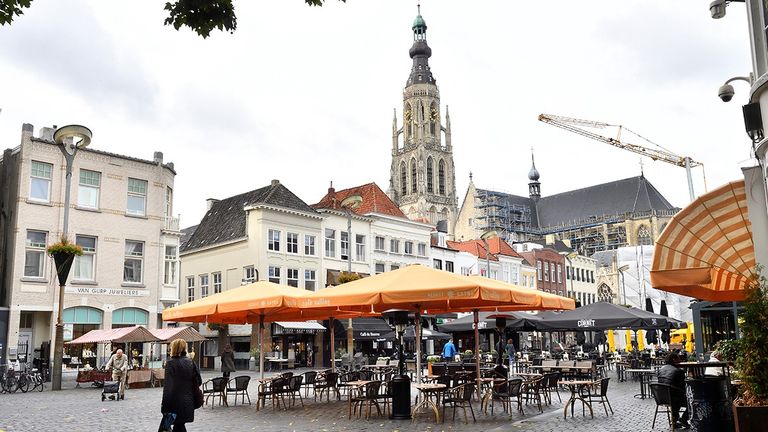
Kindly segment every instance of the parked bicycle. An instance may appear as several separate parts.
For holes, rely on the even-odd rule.
[[[0,365],[0,392],[9,393],[14,393],[18,388],[18,380],[16,377],[13,367],[6,365]]]
[[[31,363],[26,365],[26,369],[20,373],[18,380],[19,382],[18,387],[22,392],[33,391],[37,388],[40,393],[44,390],[44,377]]]

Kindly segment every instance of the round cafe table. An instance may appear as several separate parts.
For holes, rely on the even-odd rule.
[[[591,405],[591,403],[582,396],[582,389],[595,384],[595,382],[591,380],[562,380],[558,381],[558,385],[565,385],[569,387],[571,395],[564,408],[564,418],[567,418],[569,404],[571,408],[571,416],[574,417],[574,405],[577,400],[582,402],[583,406],[586,406],[589,410],[591,418],[594,418],[593,411]]]
[[[440,394],[444,392],[447,387],[443,384],[417,384],[413,386],[420,391],[419,399],[420,399],[419,403],[414,406],[412,413],[412,421],[415,421],[416,414],[422,409],[426,407],[431,408],[435,415],[435,419],[436,423],[440,421],[439,409],[437,405],[439,401]]]

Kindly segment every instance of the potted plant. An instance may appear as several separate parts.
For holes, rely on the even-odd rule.
[[[249,353],[250,357],[249,362],[249,370],[256,371],[260,371],[260,362],[259,364],[260,357],[260,352],[259,347],[255,347],[251,349]]]
[[[66,236],[62,236],[60,241],[49,246],[46,250],[49,255],[53,257],[55,263],[57,276],[61,286],[65,285],[72,265],[74,261],[74,256],[83,256],[83,250],[79,245],[69,242]]]
[[[427,355],[428,374],[433,376],[432,367],[433,363],[440,361],[441,357],[442,356],[436,355],[429,355],[428,357]]]
[[[472,358],[474,353],[473,352],[471,349],[467,349],[463,354],[462,358],[464,359],[462,360],[468,360]]]
[[[746,299],[744,303],[743,321],[740,326],[741,338],[736,359],[736,367],[739,371],[742,382],[740,393],[733,406],[735,424],[737,432],[763,431],[768,423],[768,346],[768,334],[765,330],[768,326],[768,282],[761,276],[759,267],[751,278],[746,288]]]

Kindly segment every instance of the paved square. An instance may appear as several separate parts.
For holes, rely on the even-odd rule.
[[[449,409],[446,423],[434,424],[434,416],[424,413],[420,414],[415,421],[395,421],[374,415],[371,419],[347,419],[347,405],[346,401],[316,402],[310,395],[303,408],[299,405],[288,410],[273,411],[268,401],[266,409],[257,412],[255,408],[257,386],[253,379],[249,391],[253,405],[205,407],[196,411],[195,422],[187,426],[190,431],[319,431],[324,432],[347,431],[379,431],[384,432],[403,431],[460,431],[464,432],[485,431],[529,431],[554,432],[587,431],[591,432],[650,431],[655,404],[652,399],[641,400],[632,396],[639,391],[639,383],[631,381],[623,383],[615,383],[615,375],[611,374],[612,380],[608,395],[615,414],[606,416],[601,406],[595,406],[595,418],[581,417],[581,408],[577,405],[575,418],[563,419],[563,407],[569,391],[561,391],[562,403],[556,401],[541,414],[532,406],[527,407],[525,417],[517,413],[510,416],[497,409],[494,416],[479,413],[479,403],[474,403],[477,422],[465,425],[460,409],[454,423]],[[0,431],[156,431],[160,418],[159,410],[162,388],[133,389],[128,390],[124,401],[101,401],[99,388],[74,388],[74,382],[70,376],[63,391],[57,392],[0,394]],[[655,431],[667,430],[666,416],[660,415]],[[203,380],[218,375],[210,372],[203,372]],[[256,378],[256,373],[244,373]]]

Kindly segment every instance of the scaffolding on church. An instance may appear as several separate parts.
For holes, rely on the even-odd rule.
[[[533,234],[534,230],[531,225],[531,211],[530,207],[523,205],[510,203],[508,194],[502,192],[498,192],[486,190],[479,190],[475,197],[479,202],[475,207],[482,212],[477,218],[477,223],[476,228],[481,231],[498,231],[505,240],[518,240],[513,238],[508,238],[513,234],[518,233]]]

